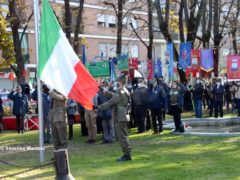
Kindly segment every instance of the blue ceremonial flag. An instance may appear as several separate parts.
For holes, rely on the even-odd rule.
[[[168,63],[168,72],[169,80],[171,80],[174,76],[174,58],[173,47],[173,43],[168,43],[167,46],[167,50],[165,54],[166,62],[167,65]]]
[[[154,77],[158,77],[162,76],[162,63],[160,59],[155,59],[157,60],[154,60],[153,68],[154,72]]]
[[[201,52],[201,69],[204,71],[209,72],[213,70],[214,66],[214,62],[213,49],[202,49]]]
[[[192,43],[190,42],[184,42],[186,43],[182,43],[180,44],[179,57],[179,62],[178,64],[180,69],[183,69],[181,70],[186,71],[187,67],[190,67],[191,65],[191,55]]]
[[[86,46],[84,45],[82,45],[82,63],[85,65],[87,61],[86,50]]]
[[[113,64],[115,64],[113,59],[111,59],[110,62],[110,80],[111,82],[115,81],[115,65]]]

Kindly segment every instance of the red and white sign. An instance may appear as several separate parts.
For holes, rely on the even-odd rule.
[[[240,56],[238,55],[228,55],[227,58],[227,75],[228,81],[233,81],[240,80]]]

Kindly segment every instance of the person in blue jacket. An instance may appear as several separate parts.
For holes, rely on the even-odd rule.
[[[156,79],[152,80],[154,81],[150,81],[149,86],[147,91],[148,95],[148,108],[150,109],[151,113],[152,120],[154,133],[155,134],[161,133],[163,131],[162,122],[162,112],[165,107],[166,100],[166,96],[164,91],[158,84]]]
[[[17,127],[17,132],[20,133],[20,131],[23,135],[24,127],[24,122],[25,116],[28,111],[28,100],[27,96],[23,93],[22,94],[22,90],[21,86],[17,86],[16,90],[11,92],[10,93],[8,96],[9,99],[13,101],[13,113],[16,117]]]

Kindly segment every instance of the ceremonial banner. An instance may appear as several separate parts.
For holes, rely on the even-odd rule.
[[[130,58],[129,61],[129,69],[138,69],[138,58]]]
[[[94,63],[86,64],[86,66],[90,73],[93,77],[98,77],[109,76],[110,74],[110,72],[109,61],[101,61],[103,62],[98,62]]]
[[[117,65],[118,71],[127,71],[129,67],[127,66],[129,65],[128,60],[128,54],[123,54],[125,55],[121,55],[117,57]]]
[[[98,85],[96,81],[90,74],[79,59],[77,55],[74,51],[61,28],[61,27],[57,19],[51,6],[47,0],[42,0],[42,10],[40,36],[40,40],[38,52],[39,52],[39,61],[37,69],[37,74],[40,79],[51,88],[55,89],[65,96],[78,102],[82,105],[85,109],[92,110],[93,106],[92,99],[97,94],[98,90]]]
[[[186,71],[187,67],[190,67],[191,65],[191,55],[192,43],[190,42],[184,42],[186,43],[182,43],[180,44],[179,57],[179,68],[183,70],[184,71]]]
[[[202,49],[201,52],[201,69],[206,72],[209,72],[213,70],[214,66],[214,62],[213,49]]]
[[[82,63],[85,65],[87,61],[86,48],[86,46],[84,45],[82,45]]]
[[[238,55],[228,55],[227,58],[227,76],[228,80],[240,80],[240,56]]]
[[[140,62],[140,66],[139,70],[142,74],[144,77],[145,78],[147,78],[148,74],[148,61],[147,60],[143,60],[141,61]]]
[[[148,78],[146,79],[150,80],[153,79],[153,61],[152,60],[148,60],[148,65],[147,63],[148,71]]]
[[[197,73],[201,72],[200,71],[200,67],[201,63],[200,58],[200,50],[196,50],[192,49],[191,52],[191,65],[190,72],[192,73],[193,77],[196,77]]]
[[[160,59],[156,59],[156,61],[155,59],[153,65],[154,73],[154,77],[158,77],[162,76],[162,63]]]
[[[174,74],[174,60],[173,47],[173,43],[168,43],[167,46],[167,50],[165,54],[166,61],[165,62],[168,66],[168,79],[171,80],[173,78]]]
[[[116,74],[115,71],[115,65],[113,60],[110,60],[109,64],[110,62],[110,80],[111,82],[115,81]]]

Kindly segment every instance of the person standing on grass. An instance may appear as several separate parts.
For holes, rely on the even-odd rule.
[[[3,102],[0,96],[0,134],[3,130],[3,125],[2,121],[3,115]]]
[[[110,100],[104,103],[99,106],[98,107],[99,110],[105,110],[109,108],[110,107],[112,107],[113,115],[115,126],[116,133],[117,137],[122,149],[123,154],[124,155],[116,160],[120,162],[132,160],[131,155],[131,148],[128,141],[128,125],[129,119],[127,116],[127,109],[129,101],[130,95],[125,86],[127,79],[126,75],[122,74],[117,77],[118,87],[118,89],[117,93],[113,94]]]
[[[96,123],[97,117],[97,113],[93,110],[86,110],[85,108],[85,116],[86,126],[88,130],[88,137],[89,139],[85,142],[91,144],[95,144],[97,135],[97,121]],[[97,95],[93,98],[93,102],[94,106],[97,106],[98,105],[97,96],[99,95]]]
[[[161,88],[163,87],[158,86],[157,81],[155,78],[153,81],[150,81],[148,91],[148,100],[149,98],[148,105],[149,110],[150,108],[151,114],[153,127],[154,133],[155,134],[161,133],[163,131],[162,118],[162,112],[165,107],[166,97],[163,89]]]
[[[50,96],[52,101],[51,102],[51,108],[48,115],[50,123],[51,123],[52,131],[52,138],[55,150],[68,148],[67,147],[67,132],[66,127],[67,129],[66,118],[66,101],[67,101],[66,97],[59,92],[55,90],[51,90],[49,93]]]
[[[168,114],[173,116],[174,121],[175,125],[175,130],[172,132],[178,132],[183,133],[184,131],[184,126],[181,120],[181,114],[183,109],[184,101],[184,95],[187,90],[185,86],[180,83],[173,81],[171,87],[169,94],[169,98],[168,96],[169,101],[169,105]]]
[[[240,116],[240,82],[237,82],[236,91],[235,95],[237,108],[238,112],[238,116]]]
[[[68,139],[71,140],[73,139],[73,126],[75,118],[75,115],[77,111],[77,104],[74,100],[70,99],[68,99],[67,102],[67,115],[68,119],[69,133]]]
[[[112,117],[112,110],[109,106],[109,108],[104,110],[99,110],[98,112],[98,116],[102,119],[103,135],[103,142],[101,143],[111,143],[113,142],[114,134],[114,125]],[[109,86],[107,81],[105,79],[102,83],[98,97],[98,104],[100,105],[106,102],[111,99],[104,93],[109,91]]]
[[[202,118],[202,110],[203,100],[204,86],[200,78],[197,78],[195,83],[193,87],[193,94],[194,108],[195,114],[197,118]]]
[[[218,118],[219,113],[221,118],[222,116],[223,118],[223,109],[224,93],[224,87],[225,86],[221,85],[221,79],[218,79],[217,82],[212,91],[212,93],[214,101],[214,110],[215,118]]]
[[[134,116],[136,120],[138,128],[138,133],[144,133],[146,130],[146,115],[147,108],[146,110],[147,102],[147,87],[144,83],[144,79],[143,78],[139,78],[138,81],[138,86],[135,90],[133,94],[134,108]]]
[[[20,131],[23,135],[24,129],[24,122],[25,116],[28,111],[28,99],[26,95],[22,92],[22,90],[21,86],[17,86],[16,90],[11,92],[10,93],[8,96],[9,99],[13,101],[13,113],[16,117],[17,127],[17,132],[20,133]]]

